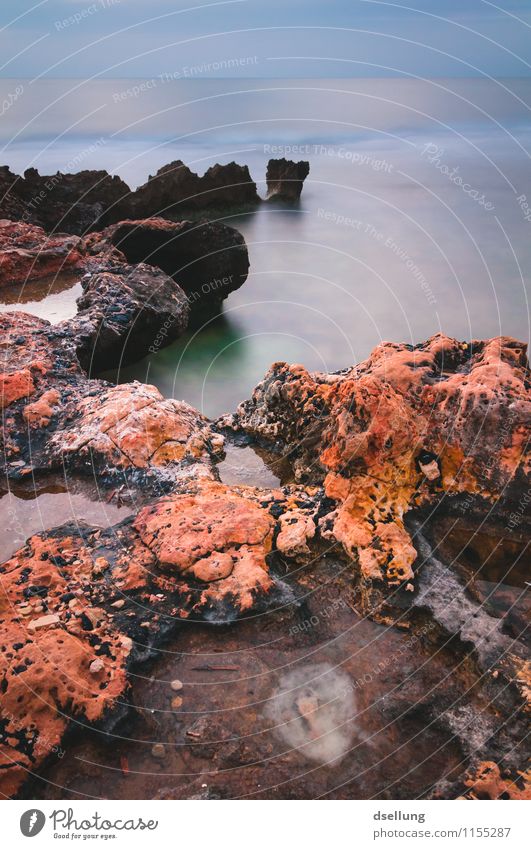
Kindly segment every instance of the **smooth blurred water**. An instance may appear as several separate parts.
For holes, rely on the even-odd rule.
[[[34,160],[42,172],[54,172],[82,151],[82,168],[103,167],[120,174],[134,187],[163,164],[179,157],[200,173],[215,162],[247,162],[262,194],[267,160],[276,154],[310,161],[311,168],[299,207],[290,210],[264,205],[251,214],[224,219],[245,234],[252,266],[246,284],[226,301],[223,317],[146,359],[111,375],[122,382],[135,378],[156,384],[165,395],[183,398],[211,416],[232,409],[246,397],[274,360],[301,362],[311,369],[334,370],[361,360],[383,339],[416,343],[439,331],[465,340],[503,334],[529,341],[528,285],[531,268],[531,230],[522,195],[531,203],[530,118],[531,84],[527,81],[296,80],[196,81],[159,85],[148,97],[137,95],[111,106],[116,93],[135,81],[102,81],[68,94],[81,81],[47,81],[40,93],[45,102],[41,117],[4,150],[3,160],[18,171]],[[7,142],[12,126],[2,129]],[[78,120],[74,133],[67,127]],[[99,111],[81,120],[99,105]]]

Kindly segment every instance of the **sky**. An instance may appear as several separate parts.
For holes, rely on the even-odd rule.
[[[5,78],[150,78],[164,73],[208,77],[332,77],[518,77],[531,75],[531,0],[394,0],[209,0],[13,0],[2,0],[0,11],[0,75]]]

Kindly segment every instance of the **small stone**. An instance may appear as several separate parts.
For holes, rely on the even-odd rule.
[[[31,621],[28,624],[28,629],[33,631],[40,630],[44,628],[52,626],[60,622],[60,617],[55,614],[50,614]]]
[[[433,481],[439,478],[441,473],[437,460],[433,460],[430,462],[425,464],[419,463],[420,469],[425,476],[428,480]]]
[[[101,576],[104,572],[109,566],[108,561],[102,557],[98,557],[94,562],[92,572],[92,576]]]
[[[119,599],[111,604],[112,607],[117,609],[121,609],[125,604],[125,599]]]
[[[153,745],[151,752],[152,756],[157,759],[164,759],[166,752],[164,745],[159,743]]]
[[[100,658],[96,658],[96,659],[92,661],[89,667],[91,674],[96,675],[104,669],[104,662]]]
[[[175,710],[179,709],[182,705],[183,704],[183,700],[181,697],[177,696],[172,699],[171,704],[172,709]]]
[[[173,681],[172,679],[170,686],[172,690],[176,692],[180,691],[183,687],[183,682],[178,679],[174,679]]]

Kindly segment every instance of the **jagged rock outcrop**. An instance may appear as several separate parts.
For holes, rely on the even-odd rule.
[[[348,555],[357,560],[364,579],[396,585],[413,580],[417,553],[404,523],[405,514],[459,495],[467,495],[491,507],[512,504],[529,483],[529,418],[531,403],[525,345],[507,337],[465,344],[439,334],[421,345],[413,346],[385,343],[377,347],[366,362],[337,374],[310,373],[302,366],[276,363],[251,396],[225,424],[273,444],[291,459],[298,482],[323,483],[331,508],[321,519],[321,534],[341,543]]]
[[[156,216],[175,218],[210,210],[217,212],[229,209],[242,210],[255,207],[261,202],[248,168],[233,162],[223,165],[217,164],[211,167],[201,176],[193,172],[182,161],[178,160],[162,167],[142,185],[134,191],[119,177],[102,170],[86,170],[75,173],[58,172],[54,175],[40,175],[36,168],[29,168],[22,177],[15,174],[6,166],[0,168],[0,217],[41,226],[47,231],[83,235],[124,219],[138,219]],[[309,169],[308,163],[271,159],[267,165],[268,198],[275,197],[287,202],[297,201]]]
[[[243,208],[258,204],[260,200],[247,166],[241,166],[234,162],[224,165],[217,164],[209,168],[202,177],[192,171],[181,161],[177,160],[162,167],[141,186],[128,197],[119,210],[119,218],[140,218],[155,216],[179,215],[183,211],[232,208]]]
[[[0,166],[0,218],[29,223],[32,219],[27,212],[25,203],[18,193],[18,184],[23,178],[13,173],[8,166]]]
[[[25,212],[29,220],[42,226],[48,231],[57,231],[82,235],[98,227],[102,219],[114,214],[120,202],[130,194],[130,189],[120,177],[109,175],[107,171],[84,170],[77,173],[66,173],[58,172],[54,175],[40,175],[37,169],[31,168],[25,171],[23,179],[18,179],[13,188],[15,193],[25,205]]]
[[[280,159],[270,159],[268,163],[266,175],[267,191],[267,200],[272,200],[281,201],[287,203],[293,203],[299,200],[302,190],[304,181],[308,175],[310,170],[309,162],[305,161],[294,162],[284,158]]]

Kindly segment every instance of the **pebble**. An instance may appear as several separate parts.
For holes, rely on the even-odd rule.
[[[92,674],[97,674],[104,669],[104,662],[99,658],[97,658],[90,663],[89,669]]]
[[[171,706],[174,710],[178,709],[182,706],[183,702],[182,698],[178,696],[177,696],[172,699]]]
[[[172,690],[175,691],[180,691],[183,687],[183,682],[178,679],[173,679],[170,685]]]
[[[164,758],[166,753],[164,745],[160,743],[156,743],[158,744],[154,744],[151,750],[151,753],[154,758],[160,759]]]

